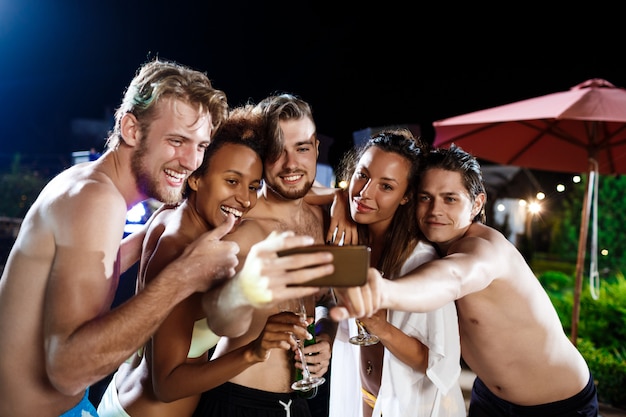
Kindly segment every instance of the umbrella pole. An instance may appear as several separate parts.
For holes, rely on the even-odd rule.
[[[579,317],[580,313],[580,299],[582,291],[582,278],[584,267],[588,229],[589,215],[591,200],[591,195],[593,191],[594,178],[595,174],[593,163],[594,162],[590,161],[590,167],[586,185],[586,190],[583,201],[579,238],[579,242],[576,267],[576,273],[572,316],[571,335],[571,341],[576,347],[577,343]]]

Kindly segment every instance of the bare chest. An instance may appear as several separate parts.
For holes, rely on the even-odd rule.
[[[323,234],[323,221],[321,213],[318,214],[310,210],[306,210],[296,216],[277,219],[275,224],[276,230],[283,231],[292,231],[298,235],[306,235],[314,237],[316,243],[323,243],[324,239]]]

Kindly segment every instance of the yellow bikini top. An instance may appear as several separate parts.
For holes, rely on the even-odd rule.
[[[220,338],[221,337],[210,331],[206,318],[195,321],[192,333],[192,338],[187,357],[190,358],[195,358],[199,357],[217,344]],[[143,356],[144,347],[142,347],[136,352],[139,357]],[[129,363],[132,358],[129,358],[128,361]]]
[[[198,320],[194,323],[191,342],[187,357],[190,358],[196,358],[200,356],[216,345],[221,337],[212,332],[208,325],[206,318]]]

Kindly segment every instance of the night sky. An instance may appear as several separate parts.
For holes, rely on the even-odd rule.
[[[434,139],[432,121],[545,94],[562,91],[591,78],[603,78],[621,87],[626,85],[624,30],[617,12],[594,1],[593,8],[548,10],[525,3],[510,4],[506,10],[481,8],[474,4],[459,8],[446,1],[437,6],[420,6],[413,2],[385,1],[368,8],[363,2],[319,1],[178,1],[118,0],[112,1],[48,0],[0,0],[0,154],[4,163],[12,153],[66,156],[84,145],[71,141],[70,127],[72,119],[109,118],[139,65],[154,56],[172,59],[206,72],[217,87],[225,91],[231,105],[258,100],[274,92],[295,92],[312,105],[319,133],[332,139],[330,162],[352,145],[352,132],[369,127],[403,124],[420,124],[424,139]]]

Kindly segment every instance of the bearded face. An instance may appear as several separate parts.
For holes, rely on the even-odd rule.
[[[139,142],[131,158],[131,164],[132,172],[135,177],[138,188],[142,193],[149,198],[153,198],[161,202],[168,204],[175,204],[181,201],[184,181],[178,186],[173,186],[162,179],[167,168],[161,165],[152,168],[149,163],[152,159],[149,155],[150,150],[147,144],[147,140],[144,136]],[[180,171],[180,167],[175,170]]]
[[[315,134],[315,125],[311,119],[304,117],[300,119],[281,120],[280,125],[283,135],[283,147],[282,152],[278,159],[270,163],[266,162],[265,167],[265,181],[268,188],[281,198],[293,200],[303,198],[311,188],[315,180],[316,173],[319,142]]]
[[[267,187],[279,196],[287,200],[291,200],[300,199],[304,197],[313,185],[313,180],[307,179],[303,182],[299,182],[296,186],[287,185],[284,181],[284,178],[288,179],[294,176],[300,176],[305,175],[301,178],[307,178],[306,173],[300,172],[296,173],[288,172],[281,172],[278,176],[272,177],[267,177],[265,180]]]

